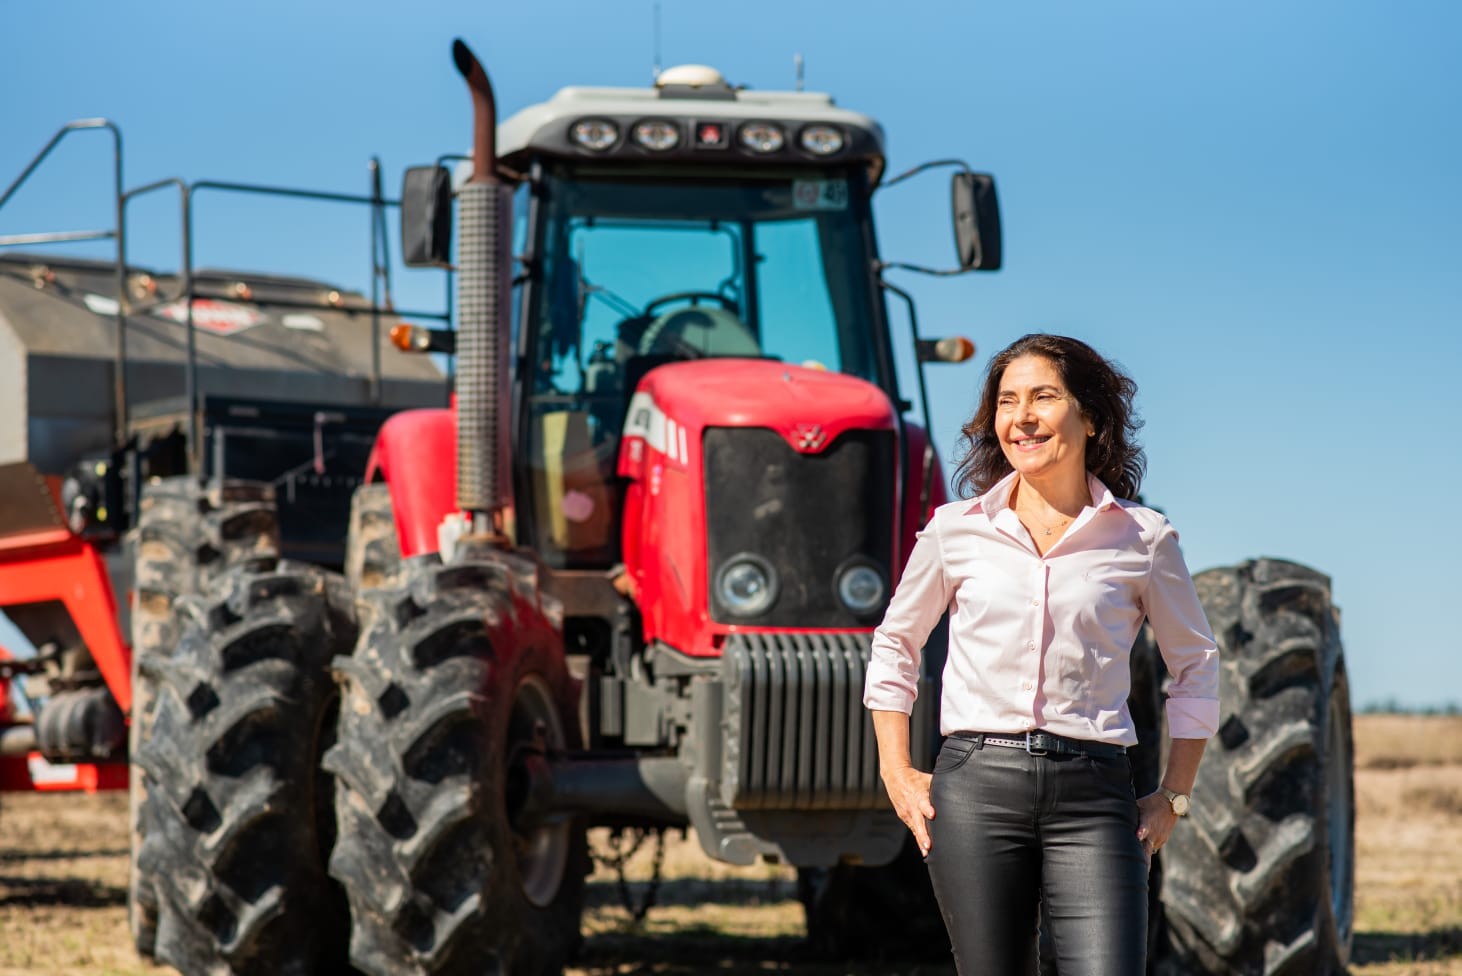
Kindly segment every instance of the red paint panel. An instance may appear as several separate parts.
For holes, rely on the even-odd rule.
[[[446,516],[456,511],[456,415],[454,409],[436,408],[404,411],[389,418],[381,427],[367,469],[366,480],[385,480],[389,487],[402,556],[407,557],[438,551],[437,528]]]
[[[104,790],[126,790],[129,786],[129,766],[124,763],[54,765],[47,763],[35,752],[26,757],[0,757],[0,791],[75,792],[93,793]]]
[[[942,466],[936,453],[933,461],[930,480],[929,504],[926,510],[920,512],[920,500],[923,488],[923,471],[925,446],[928,442],[928,434],[922,427],[907,421],[905,427],[907,438],[905,464],[907,487],[903,495],[902,520],[902,535],[894,577],[895,583],[900,576],[914,545],[916,535],[930,519],[934,509],[949,500]]]
[[[130,710],[131,697],[130,680],[131,651],[119,630],[116,600],[102,559],[91,544],[65,531],[7,538],[0,547],[0,608],[44,601],[61,601],[123,713]]]

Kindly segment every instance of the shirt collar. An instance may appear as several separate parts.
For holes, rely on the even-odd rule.
[[[992,519],[1001,512],[1009,508],[1009,501],[1017,475],[1012,471],[1000,480],[981,496],[977,497],[966,511],[966,514],[982,513]],[[1108,487],[1095,475],[1088,472],[1088,487],[1093,502],[1091,507],[1099,512],[1119,507],[1118,501]]]

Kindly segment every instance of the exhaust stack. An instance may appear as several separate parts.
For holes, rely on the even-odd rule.
[[[512,189],[499,182],[496,172],[496,110],[494,94],[486,72],[466,44],[459,39],[453,42],[453,60],[469,86],[474,108],[473,176],[458,194],[458,289],[457,384],[458,444],[457,505],[472,515],[472,532],[506,535],[503,513],[513,505],[509,449],[508,350],[511,278]]]

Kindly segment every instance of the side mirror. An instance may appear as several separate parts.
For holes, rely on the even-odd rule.
[[[409,167],[405,172],[400,206],[401,246],[404,264],[411,267],[448,267],[450,263],[451,223],[451,186],[447,168],[438,166]]]
[[[1002,255],[1000,214],[993,175],[961,171],[952,177],[952,210],[957,258],[962,269],[988,271],[998,270],[1001,266]]]

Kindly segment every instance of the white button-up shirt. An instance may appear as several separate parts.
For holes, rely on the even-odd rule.
[[[949,611],[949,652],[943,675],[941,730],[1019,733],[1037,728],[1080,739],[1134,746],[1138,739],[1126,702],[1130,689],[1129,654],[1145,616],[1149,621],[1171,677],[1166,708],[1169,735],[1174,738],[1209,738],[1219,722],[1217,647],[1168,519],[1154,510],[1115,497],[1098,478],[1088,476],[1093,504],[1085,508],[1043,557],[1008,502],[1017,475],[1011,474],[979,498],[941,505],[922,530],[882,622],[873,637],[863,703],[870,709],[910,712],[916,695],[922,646],[943,613]]]

